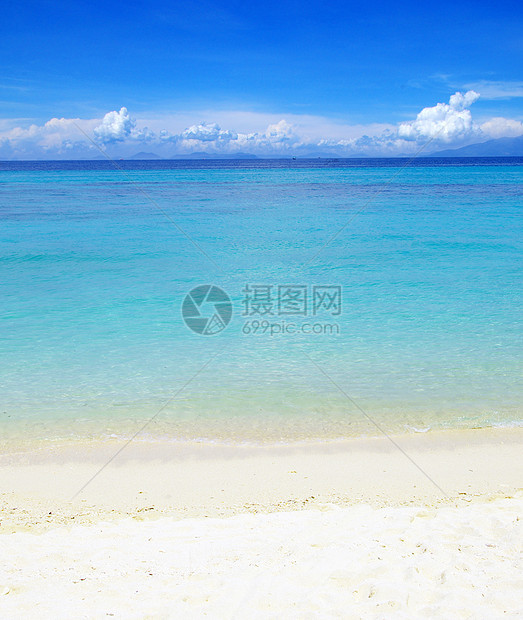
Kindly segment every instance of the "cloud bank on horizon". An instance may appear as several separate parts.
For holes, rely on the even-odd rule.
[[[129,157],[140,151],[152,152],[166,158],[187,155],[197,152],[219,155],[234,155],[242,152],[271,157],[328,153],[342,157],[361,156],[391,156],[416,153],[424,146],[426,154],[441,148],[457,147],[494,138],[523,136],[523,122],[496,116],[481,123],[474,122],[469,108],[481,96],[477,91],[469,90],[464,93],[458,91],[451,96],[448,103],[441,103],[422,109],[414,119],[373,134],[364,132],[364,128],[358,127],[359,137],[344,138],[312,136],[300,122],[291,123],[284,119],[267,125],[265,131],[242,132],[223,128],[216,122],[202,122],[192,125],[177,133],[164,128],[154,131],[145,126],[139,127],[137,120],[131,117],[126,107],[108,112],[102,119],[80,119],[52,118],[43,125],[32,124],[27,127],[14,126],[0,131],[0,159],[56,159],[93,158],[100,155],[100,149],[115,157]],[[334,125],[328,133],[337,133]]]

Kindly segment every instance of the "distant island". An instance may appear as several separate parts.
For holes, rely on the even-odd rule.
[[[436,151],[423,157],[499,157],[523,156],[523,135],[512,138],[500,138],[472,144],[458,148]],[[257,155],[245,152],[229,153],[221,153],[201,151],[189,153],[171,155],[170,157],[163,157],[155,153],[142,151],[130,156],[122,158],[129,160],[159,160],[163,159],[186,160],[249,160],[260,159]],[[261,159],[284,158],[313,159],[356,159],[381,158],[385,159],[391,156],[370,156],[364,153],[342,154],[337,154],[333,152],[308,152],[306,153],[286,154],[285,156],[279,155],[261,157]],[[412,155],[402,153],[393,157],[411,157]],[[102,155],[96,159],[105,159]]]
[[[523,135],[513,138],[502,138],[494,139],[481,143],[477,143],[455,149],[449,149],[435,152],[430,155],[432,157],[500,157],[523,156]]]
[[[162,157],[154,153],[148,152],[139,152],[125,159],[138,160],[146,160],[159,159],[163,159]]]

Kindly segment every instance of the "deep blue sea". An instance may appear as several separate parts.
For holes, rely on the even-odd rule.
[[[523,158],[422,159],[406,164],[407,160],[329,160],[0,162],[0,390],[0,435],[8,441],[139,436],[226,441],[289,441],[458,428],[520,425],[522,395],[521,274]]]

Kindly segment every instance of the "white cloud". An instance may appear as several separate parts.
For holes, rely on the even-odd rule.
[[[439,103],[432,107],[426,107],[418,114],[416,120],[403,123],[398,127],[398,138],[408,141],[426,141],[430,139],[436,139],[448,143],[465,139],[471,137],[476,133],[476,129],[472,121],[472,117],[468,107],[474,103],[480,96],[477,92],[470,90],[464,94],[458,91],[450,97],[448,104]]]
[[[145,116],[141,121],[159,136],[162,135],[164,139],[174,140],[174,136],[178,136],[194,125],[195,117],[211,120],[222,128],[227,127],[234,133],[247,136],[252,134],[265,135],[268,126],[278,124],[284,116],[286,122],[292,125],[294,132],[309,142],[318,142],[323,139],[345,139],[358,138],[365,134],[378,134],[388,129],[395,129],[394,125],[386,123],[360,124],[350,124],[345,120],[305,114],[277,114],[248,111],[239,109],[227,110],[207,110],[203,109],[193,112],[183,111],[150,115]]]
[[[307,115],[288,115],[282,116],[241,111],[222,111],[214,114],[214,121],[191,124],[191,117],[189,113],[151,118],[139,124],[129,114],[127,108],[108,112],[103,118],[90,120],[54,118],[42,125],[28,124],[13,126],[13,122],[0,120],[0,156],[6,158],[54,158],[95,157],[99,155],[94,145],[85,137],[84,132],[92,136],[111,155],[116,157],[129,156],[140,150],[153,151],[163,158],[203,151],[208,153],[233,154],[242,151],[262,156],[272,156],[318,152],[331,153],[340,156],[390,156],[415,152],[423,144],[431,141],[430,153],[442,144],[457,146],[504,136],[515,136],[523,134],[523,123],[517,120],[495,117],[480,123],[474,122],[469,107],[480,97],[477,92],[470,90],[464,93],[456,91],[447,102],[422,109],[415,119],[395,126],[386,124],[352,125],[335,120]]]
[[[237,134],[229,130],[222,130],[217,123],[210,123],[202,122],[197,125],[193,125],[182,132],[180,137],[184,140],[193,140],[205,142],[227,142],[237,139]]]
[[[129,116],[127,108],[122,107],[119,112],[115,111],[108,112],[104,117],[101,124],[94,129],[94,135],[95,139],[103,144],[109,144],[115,142],[123,141],[130,136],[136,124],[135,120]]]
[[[30,124],[24,127],[18,126],[9,128],[5,131],[0,131],[0,140],[2,144],[2,154],[9,152],[11,157],[31,159],[43,157],[48,159],[54,157],[58,158],[80,156],[92,156],[92,145],[86,141],[82,130],[88,134],[92,132],[97,121],[80,119],[52,118],[43,125]]]
[[[495,117],[483,123],[480,126],[481,131],[487,136],[491,138],[512,137],[523,135],[523,123],[519,121],[500,117]]]
[[[276,143],[280,143],[284,142],[289,143],[295,143],[299,141],[299,137],[295,134],[295,127],[282,118],[278,123],[270,124],[265,132],[265,136],[269,142]]]
[[[452,110],[459,111],[464,110],[469,107],[479,99],[480,95],[479,93],[473,90],[469,90],[464,94],[458,91],[453,95],[449,98],[449,106]],[[431,108],[425,108],[426,110]]]
[[[204,149],[208,152],[234,153],[246,148],[259,152],[270,150],[284,150],[292,145],[300,143],[301,139],[295,132],[295,126],[282,119],[275,123],[269,124],[265,130],[261,132],[256,131],[248,133],[222,129],[219,124],[203,122],[189,127],[177,134],[173,134],[165,130],[161,130],[158,136],[160,142],[174,144],[181,153]]]

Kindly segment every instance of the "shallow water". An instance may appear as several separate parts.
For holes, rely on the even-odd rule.
[[[7,439],[129,436],[140,430],[140,436],[282,441],[462,427],[520,424],[521,414],[521,222],[523,159],[509,158],[494,160],[422,160],[404,169],[398,160],[234,162],[118,162],[119,170],[107,162],[0,162],[0,259],[2,298],[0,333],[2,388],[0,430]],[[226,328],[212,335],[199,335],[187,327],[181,316],[182,301],[192,288],[209,283],[218,286],[231,297],[232,317]],[[342,303],[314,307],[324,286]],[[217,308],[212,304],[201,307],[201,315],[208,319]]]

